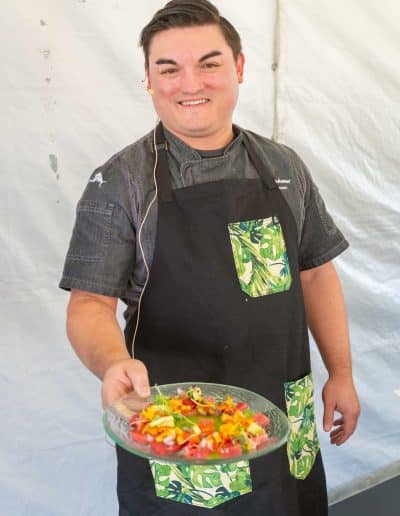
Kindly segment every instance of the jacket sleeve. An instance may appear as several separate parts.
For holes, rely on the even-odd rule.
[[[321,195],[306,166],[301,161],[305,189],[304,196],[304,221],[302,227],[299,254],[300,270],[307,270],[322,265],[331,260],[348,248],[349,244],[331,216]]]
[[[94,171],[82,196],[77,206],[75,222],[65,261],[63,272],[59,287],[66,290],[77,289],[123,299],[127,297],[128,285],[135,266],[136,230],[132,215],[132,203],[135,197],[130,180],[119,165],[119,158],[111,160]]]

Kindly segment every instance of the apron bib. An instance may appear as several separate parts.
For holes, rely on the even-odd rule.
[[[172,190],[164,134],[160,123],[156,135],[159,151],[156,175],[159,193],[156,244],[149,282],[143,295],[138,329],[133,356],[143,361],[148,370],[151,384],[175,383],[184,381],[221,383],[239,386],[263,394],[288,414],[292,431],[287,446],[256,460],[220,466],[180,466],[146,461],[117,447],[118,461],[118,493],[121,515],[176,515],[219,514],[286,516],[327,516],[326,486],[315,423],[307,325],[299,274],[297,232],[294,218],[271,173],[260,160],[244,133],[244,143],[260,179],[224,180]],[[129,350],[136,322],[134,317],[126,323],[125,336]]]

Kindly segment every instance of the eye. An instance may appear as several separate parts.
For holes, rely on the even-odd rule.
[[[161,71],[162,76],[163,75],[168,75],[168,74],[170,75],[178,72],[177,68],[168,68]]]
[[[208,70],[210,70],[216,68],[220,66],[218,63],[212,62],[205,62],[207,63],[203,63],[202,68]]]

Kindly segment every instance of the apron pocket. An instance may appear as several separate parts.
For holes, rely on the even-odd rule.
[[[289,262],[283,232],[278,218],[275,216],[267,218],[227,224],[232,247],[235,266],[241,289],[251,297],[259,297],[289,290],[292,281]]]
[[[250,470],[248,461],[241,461],[233,463],[210,466],[206,465],[190,465],[172,464],[149,460],[154,480],[156,493],[158,497],[205,508],[213,508],[234,498],[252,492],[252,484]]]
[[[285,397],[287,412],[291,430],[287,445],[287,450],[290,469],[290,473],[297,479],[304,480],[310,472],[313,466],[320,447],[317,433],[315,417],[315,410],[313,396],[313,385],[312,372],[304,377],[296,381],[291,381],[284,384]]]

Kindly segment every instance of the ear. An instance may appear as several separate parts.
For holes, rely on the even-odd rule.
[[[146,89],[148,90],[152,88],[151,81],[150,77],[149,70],[146,66],[145,69],[145,75]]]
[[[241,51],[237,58],[236,63],[236,70],[239,84],[243,83],[244,66],[245,62],[245,57],[243,53]]]
[[[145,70],[146,76],[146,84],[147,82],[146,88],[148,93],[152,96],[154,95],[154,90],[152,89],[150,77],[148,71],[148,69]]]

